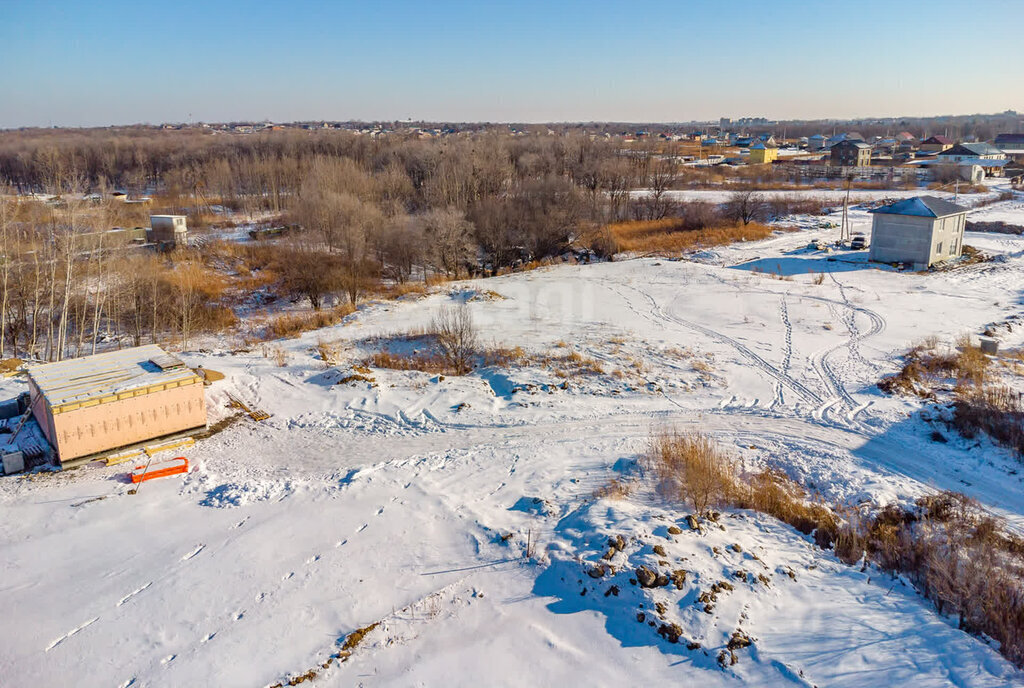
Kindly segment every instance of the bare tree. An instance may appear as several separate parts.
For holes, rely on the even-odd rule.
[[[763,219],[766,208],[764,197],[752,190],[742,190],[733,192],[724,207],[726,216],[735,222],[740,222],[744,225]]]
[[[452,209],[429,211],[422,216],[423,230],[428,242],[428,251],[433,265],[450,277],[458,276],[460,270],[472,260],[475,245],[472,239],[473,225],[466,220],[462,212]]]
[[[478,333],[468,306],[464,302],[456,306],[445,306],[440,308],[432,321],[431,330],[436,337],[446,361],[457,374],[465,374],[472,369],[472,359],[477,350]]]

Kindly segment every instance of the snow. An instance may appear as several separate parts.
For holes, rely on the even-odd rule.
[[[273,415],[266,422],[241,421],[183,451],[194,468],[188,475],[146,483],[132,496],[124,465],[0,478],[0,675],[6,685],[155,686],[267,686],[316,668],[316,685],[671,684],[1005,686],[1024,679],[992,646],[961,631],[907,585],[871,567],[846,566],[786,525],[755,514],[731,510],[701,533],[689,530],[684,515],[643,486],[638,460],[652,429],[669,424],[708,431],[748,468],[777,466],[831,504],[906,502],[938,488],[964,491],[1024,530],[1021,463],[1002,449],[958,439],[936,444],[919,402],[883,396],[874,386],[912,342],[932,334],[947,342],[1019,313],[1024,274],[1024,238],[970,233],[968,240],[997,259],[928,275],[875,269],[860,252],[806,250],[811,239],[836,239],[838,229],[809,229],[702,253],[697,260],[642,259],[547,268],[438,289],[424,299],[370,304],[344,324],[245,352],[184,352],[184,361],[227,374],[207,390],[212,422],[225,417],[228,391]],[[467,302],[487,344],[518,346],[551,364],[482,369],[464,377],[373,369],[370,380],[335,384],[385,338],[425,327],[440,304]],[[645,590],[628,582],[635,568],[661,560],[688,571],[685,585]],[[685,636],[675,645],[635,618],[659,603]],[[605,373],[559,377],[559,355],[570,350],[597,361]],[[376,623],[347,661],[321,668],[348,634]],[[608,561],[617,571],[598,580],[587,575],[616,534],[628,544]],[[738,628],[755,640],[723,669],[716,658]],[[731,582],[708,614],[695,602],[700,592],[723,580]],[[594,496],[614,478],[642,485],[625,498]],[[337,343],[342,361],[328,368],[315,351],[318,339]],[[1010,200],[987,208],[1024,222],[1024,212]],[[1002,329],[1002,347],[1021,346],[1024,330]],[[851,210],[855,231],[871,224],[866,210]],[[5,397],[25,389],[17,378],[0,382]],[[282,368],[269,352],[276,345],[288,352]]]

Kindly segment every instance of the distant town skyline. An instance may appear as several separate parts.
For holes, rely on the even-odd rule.
[[[179,2],[172,6],[93,2],[3,0],[0,17],[0,126],[97,126],[140,123],[321,120],[495,122],[679,122],[762,116],[772,120],[916,117],[1024,110],[1024,78],[1018,69],[1024,53],[1017,31],[1024,22],[1024,1],[978,0],[968,7],[952,0],[865,0],[845,4],[779,0],[770,4],[751,0],[540,3],[536,1],[479,3],[447,1],[426,4],[397,0],[382,7],[346,2]]]

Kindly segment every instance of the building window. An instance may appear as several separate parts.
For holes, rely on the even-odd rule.
[[[936,249],[936,253],[940,254],[942,253],[943,243],[939,242],[937,245]]]

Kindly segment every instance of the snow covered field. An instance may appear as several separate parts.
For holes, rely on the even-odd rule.
[[[316,669],[315,685],[602,685],[666,682],[676,685],[847,686],[1007,686],[1024,680],[990,645],[961,631],[908,586],[874,569],[846,566],[791,528],[752,513],[726,512],[718,528],[690,531],[684,516],[644,489],[624,498],[594,496],[614,478],[632,479],[651,430],[668,424],[710,432],[748,467],[777,466],[831,503],[904,502],[939,488],[965,492],[1024,531],[1024,474],[1017,459],[985,442],[935,442],[916,402],[883,396],[875,385],[911,343],[931,334],[948,341],[1019,313],[1024,282],[1024,238],[971,234],[967,242],[997,256],[995,261],[924,275],[872,269],[860,254],[807,252],[810,239],[835,237],[835,229],[789,233],[676,261],[650,259],[550,268],[447,287],[423,299],[370,305],[341,325],[280,343],[288,359],[282,368],[266,350],[189,352],[184,359],[227,374],[209,389],[212,421],[225,417],[228,390],[274,415],[265,422],[241,421],[187,450],[192,473],[151,483],[129,496],[123,465],[0,480],[0,683],[4,686],[269,686]],[[600,364],[603,374],[561,376],[539,367],[484,368],[462,378],[373,369],[373,382],[336,383],[386,337],[425,326],[440,305],[466,300],[487,344],[522,347],[537,356],[573,351]],[[680,585],[648,590],[628,583],[634,568],[661,560],[688,572]],[[608,560],[619,573],[596,580],[587,574],[618,534],[624,546]],[[348,659],[323,668],[347,635],[374,624]],[[716,658],[738,629],[754,640],[723,668]],[[669,644],[648,622],[661,616],[683,628],[685,640]],[[344,362],[328,369],[317,355],[317,341],[337,342]],[[696,597],[720,581],[730,581],[707,613]],[[1024,225],[1020,199],[990,207]],[[1024,332],[1008,331],[1002,346],[1021,346]],[[17,394],[25,383],[7,379],[2,396]],[[853,211],[854,229],[866,229],[869,215]]]

